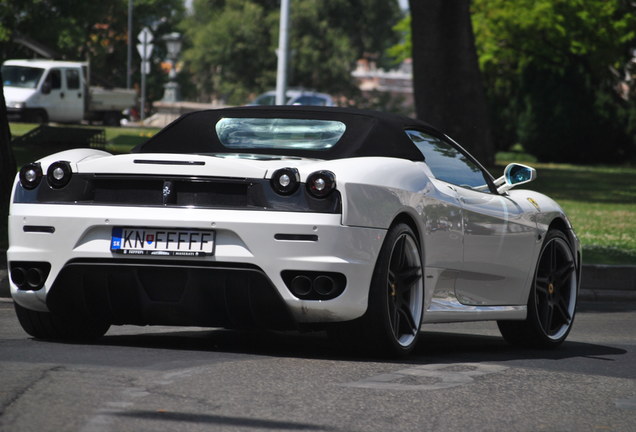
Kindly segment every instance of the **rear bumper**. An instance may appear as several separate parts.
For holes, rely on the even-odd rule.
[[[9,219],[10,246],[7,255],[10,269],[12,262],[46,262],[52,266],[41,289],[33,290],[20,289],[11,281],[11,293],[17,303],[32,310],[65,310],[63,305],[79,301],[90,302],[93,308],[109,315],[113,323],[234,326],[233,316],[249,310],[257,303],[282,305],[283,314],[277,305],[269,310],[275,315],[288,315],[295,324],[347,321],[360,317],[367,309],[369,284],[386,230],[341,226],[341,215],[309,213],[171,208],[139,208],[110,206],[27,204],[13,204]],[[116,255],[109,250],[113,226],[165,227],[216,230],[215,255],[194,259],[186,257],[156,257],[150,262],[144,257]],[[330,300],[304,300],[293,295],[283,277],[283,271],[332,272],[344,275],[347,283],[342,294]],[[125,311],[127,305],[135,305],[136,312]],[[253,323],[260,326],[257,310]],[[228,299],[237,299],[228,310]],[[112,301],[121,294],[125,300]],[[223,303],[224,312],[216,306]]]

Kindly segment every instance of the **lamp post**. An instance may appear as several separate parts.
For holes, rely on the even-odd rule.
[[[176,80],[177,73],[176,68],[176,61],[182,48],[181,33],[173,32],[166,35],[161,39],[166,42],[167,53],[167,57],[171,64],[169,75],[169,82],[164,85],[164,95],[162,100],[166,102],[176,102],[180,100],[180,92],[179,85]]]
[[[287,79],[288,58],[289,30],[289,22],[290,0],[281,0],[281,6],[279,30],[279,39],[278,56],[277,71],[276,94],[276,105],[285,105],[286,101]]]

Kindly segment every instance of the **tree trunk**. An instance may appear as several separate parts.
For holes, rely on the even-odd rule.
[[[485,165],[492,165],[494,161],[494,148],[492,142],[488,110],[477,58],[470,15],[470,0],[409,0],[412,20],[413,77],[414,93],[417,117],[441,129],[467,149]]]
[[[0,218],[2,218],[0,226],[6,226],[8,214],[11,190],[16,171],[16,166],[15,161],[10,143],[11,137],[9,126],[7,118],[7,113],[3,90],[3,80],[0,73]],[[7,244],[7,238],[0,238],[0,248]],[[6,235],[4,229],[0,229],[0,235],[4,237]]]

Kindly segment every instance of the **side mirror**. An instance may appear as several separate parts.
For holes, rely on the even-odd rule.
[[[504,193],[516,186],[531,182],[537,178],[537,174],[535,169],[525,165],[513,163],[506,166],[503,176],[495,180],[495,185],[499,194]]]
[[[51,83],[47,80],[42,84],[41,91],[42,94],[46,95],[51,93],[52,87]]]

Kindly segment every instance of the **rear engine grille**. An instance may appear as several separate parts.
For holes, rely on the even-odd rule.
[[[308,193],[305,187],[300,187],[291,195],[279,195],[271,187],[268,179],[225,178],[219,177],[166,177],[154,175],[75,174],[64,188],[57,189],[51,188],[43,181],[35,189],[27,190],[19,185],[14,196],[14,203],[36,203],[92,205],[159,206],[164,207],[203,208],[328,213],[341,213],[341,195],[337,190],[324,198],[315,198]]]
[[[148,206],[157,205],[169,205],[183,207],[193,206],[201,207],[239,208],[248,206],[248,188],[254,185],[244,181],[240,183],[223,181],[207,181],[192,179],[177,179],[167,180],[150,178],[141,180],[117,179],[104,179],[96,178],[93,182],[93,201],[102,204],[144,205]]]

